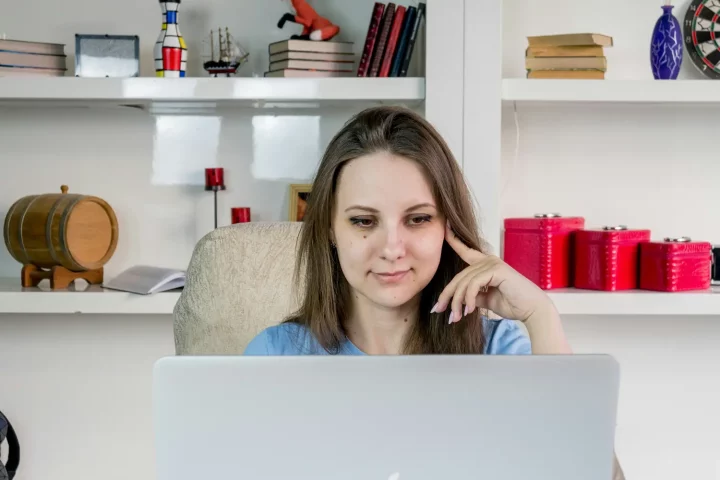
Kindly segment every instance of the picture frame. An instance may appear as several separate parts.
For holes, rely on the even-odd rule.
[[[128,78],[140,76],[139,36],[133,35],[87,34],[75,34],[75,77],[114,78]]]
[[[289,202],[288,219],[292,222],[299,222],[303,221],[304,214],[306,206],[306,203],[311,192],[312,186],[311,184],[291,184],[289,188]]]

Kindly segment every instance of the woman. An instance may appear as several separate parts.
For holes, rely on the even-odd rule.
[[[299,310],[283,323],[263,331],[246,347],[245,355],[361,354],[571,354],[556,308],[545,292],[495,256],[484,253],[467,186],[454,157],[440,135],[424,118],[408,110],[391,106],[367,109],[351,119],[330,143],[319,166],[306,211],[299,244],[296,278],[304,277],[306,286]],[[625,478],[616,459],[613,479]],[[494,321],[482,313],[485,309],[503,318]],[[530,337],[517,325],[523,323]]]
[[[296,277],[305,276],[304,298],[298,311],[282,324],[263,331],[247,346],[245,354],[351,354],[476,353],[494,354],[571,353],[557,311],[546,293],[495,256],[484,254],[467,186],[454,157],[437,131],[422,117],[409,110],[396,107],[369,108],[354,117],[331,141],[319,166],[300,236]],[[482,313],[486,308],[504,319],[492,320]],[[521,327],[512,320],[524,323],[530,338]]]

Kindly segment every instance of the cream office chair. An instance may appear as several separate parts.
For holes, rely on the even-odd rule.
[[[303,279],[297,288],[293,283],[293,273],[298,235],[302,224],[298,222],[255,223],[251,222],[216,229],[201,239],[195,248],[188,268],[186,285],[174,310],[174,331],[176,355],[224,354],[241,354],[254,336],[266,327],[277,324],[298,306],[298,292],[302,291]]]

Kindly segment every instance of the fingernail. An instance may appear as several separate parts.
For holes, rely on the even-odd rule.
[[[437,302],[432,308],[430,312],[431,313],[436,313],[438,312],[439,302]]]
[[[448,323],[451,324],[453,323],[454,319],[454,313],[452,310],[449,315],[449,319]]]
[[[464,308],[464,310],[463,317],[468,315],[469,311],[469,307],[466,305]]]

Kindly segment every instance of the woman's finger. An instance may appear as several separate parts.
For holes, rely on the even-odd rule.
[[[477,276],[480,269],[475,266],[471,266],[468,270],[467,274],[459,281],[453,293],[451,304],[452,315],[448,323],[454,323],[462,319],[468,312],[468,308],[465,301],[468,287],[476,276]]]
[[[475,266],[470,266],[459,273],[447,284],[439,296],[437,302],[431,311],[431,313],[442,312],[447,308],[455,293],[459,284],[466,276],[471,274]]]
[[[468,246],[457,237],[447,222],[446,227],[445,238],[447,242],[451,247],[460,257],[464,261],[470,265],[477,263],[486,257],[483,253]]]
[[[484,283],[484,279],[482,275],[474,275],[468,284],[465,294],[466,315],[473,312],[477,306],[485,306],[481,303],[478,303],[478,297],[483,293],[485,293],[487,285]]]
[[[477,301],[477,297],[481,290],[493,281],[495,273],[492,269],[484,268],[476,268],[471,276],[467,277],[459,285],[453,298],[453,314],[451,319],[451,323],[458,322],[461,318],[470,313],[474,310]],[[466,308],[461,317],[455,312],[459,312],[465,302]],[[471,305],[473,309],[470,309]]]

